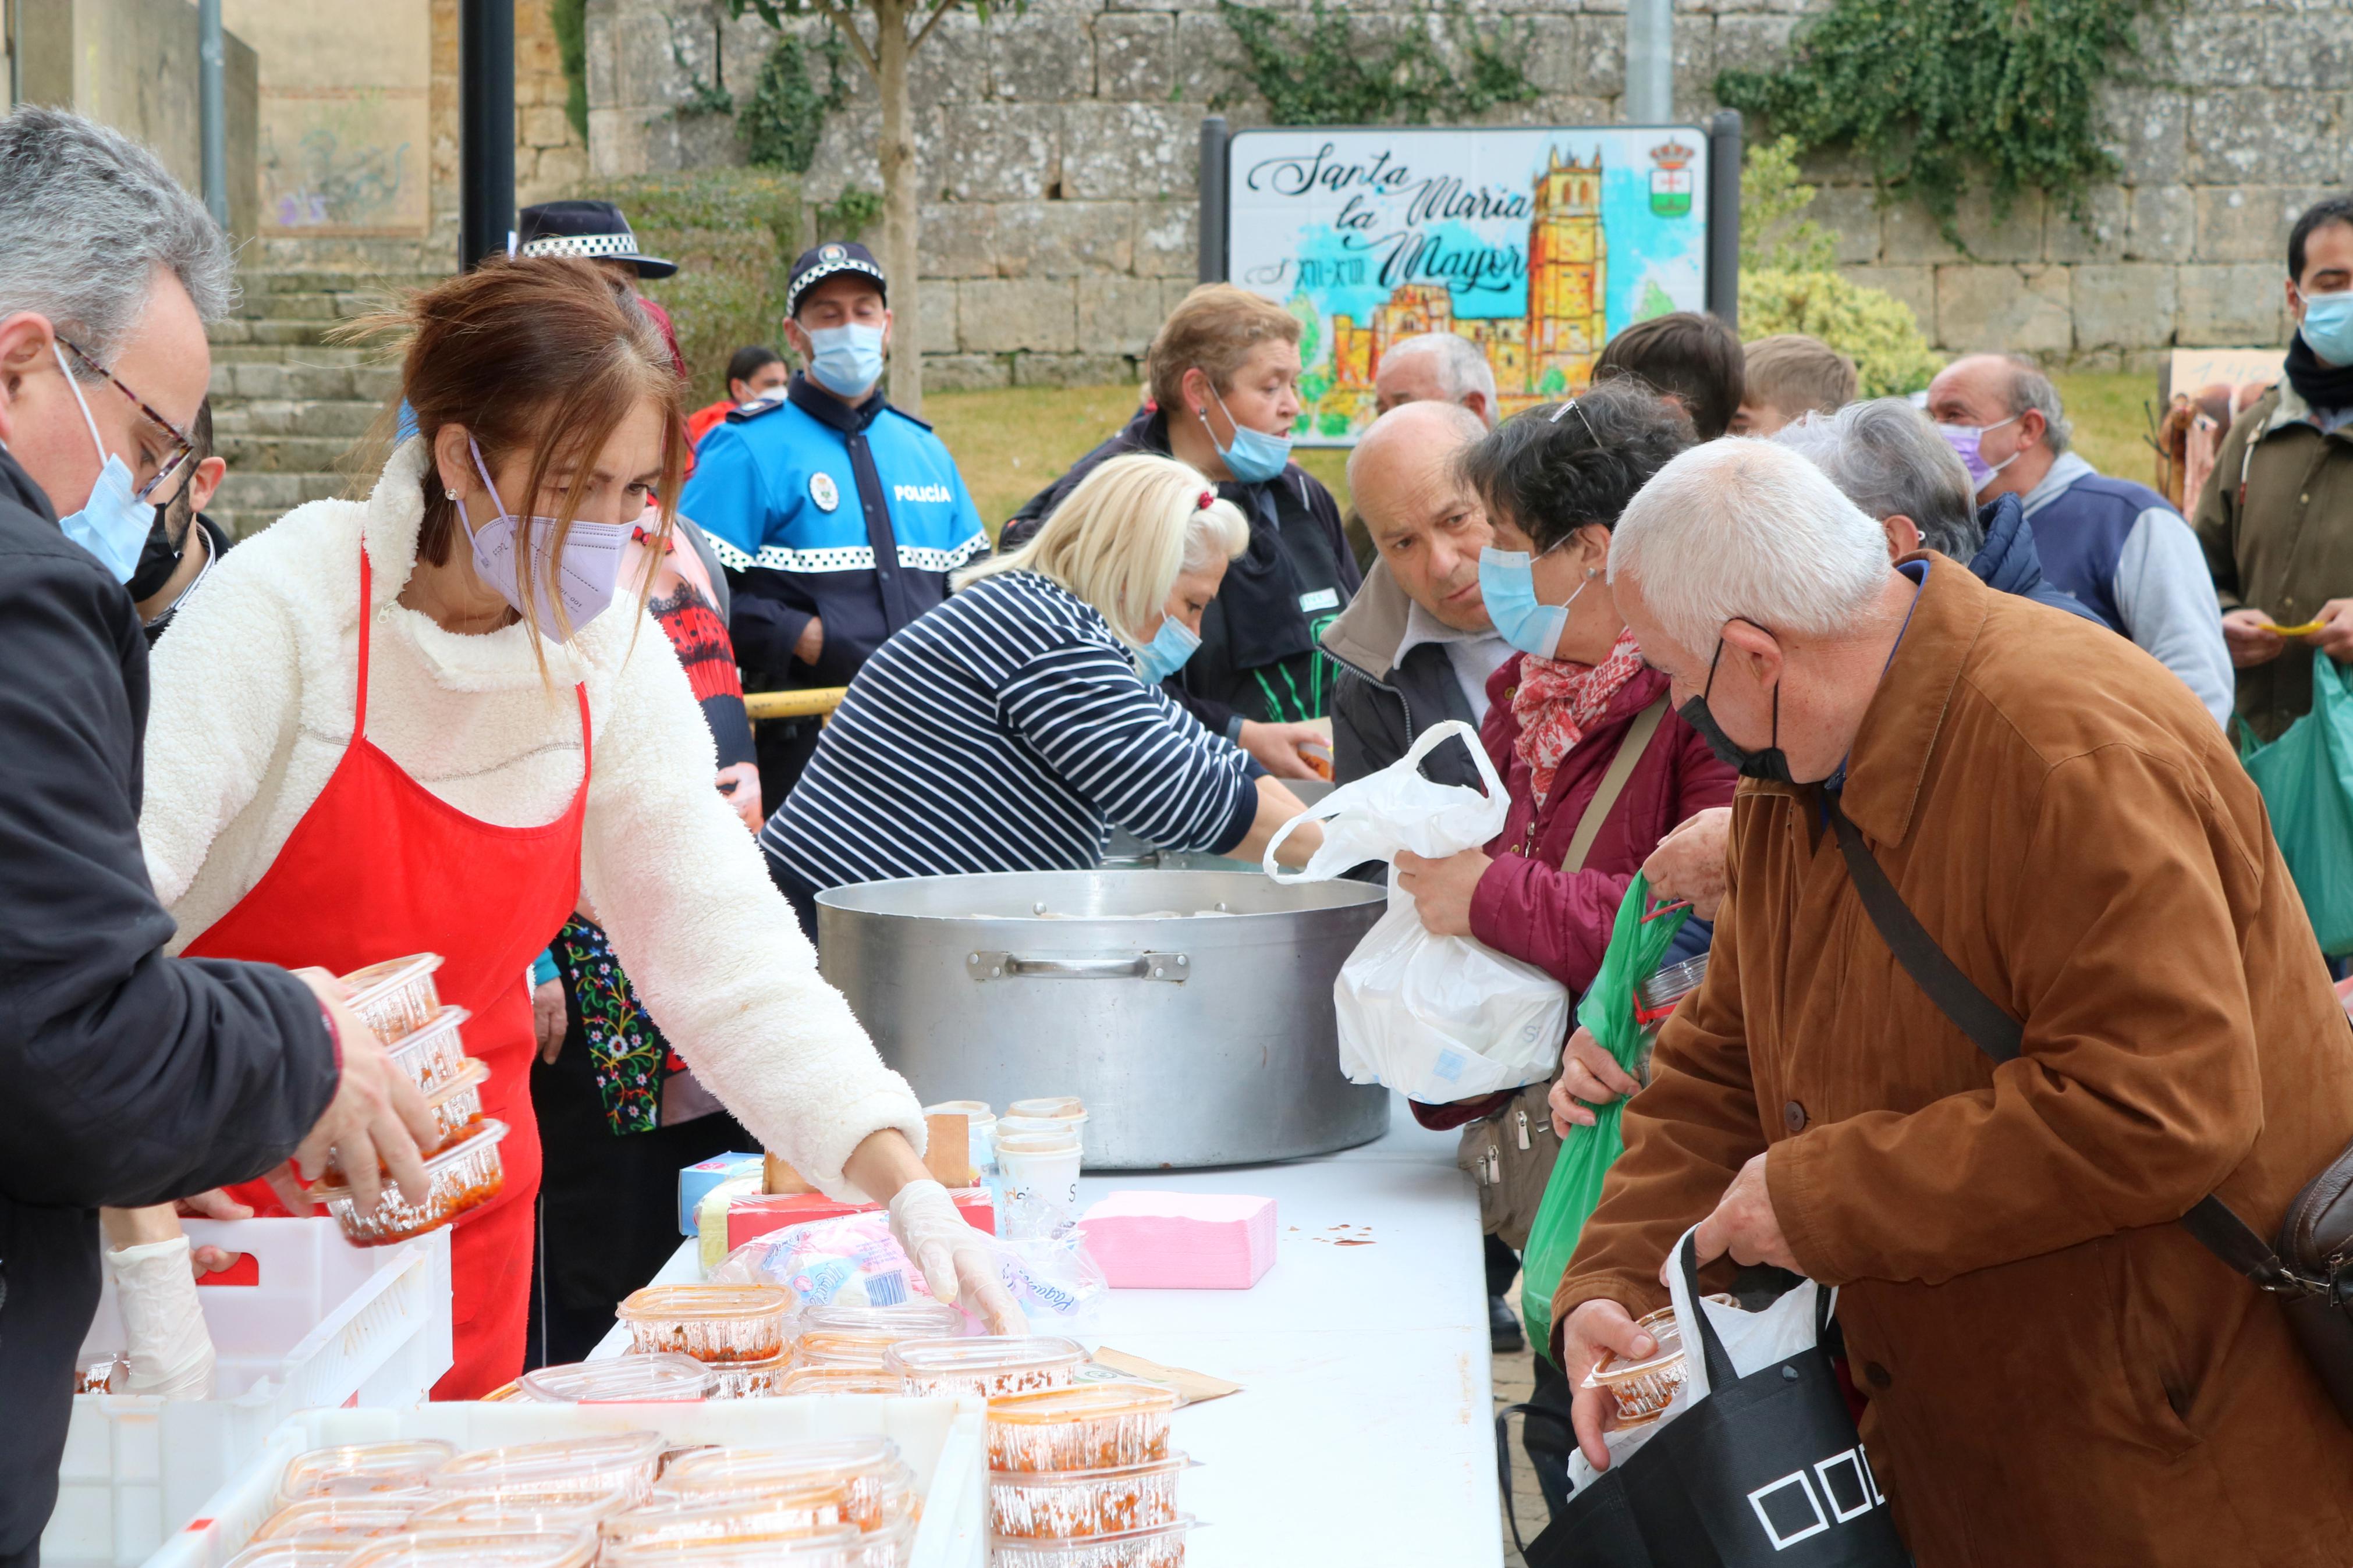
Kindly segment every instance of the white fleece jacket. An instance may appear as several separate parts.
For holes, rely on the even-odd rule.
[[[755,843],[713,787],[715,749],[683,671],[659,625],[622,599],[565,646],[541,640],[554,687],[543,680],[522,623],[486,635],[455,635],[395,601],[413,569],[421,518],[422,441],[396,452],[369,500],[310,502],[223,559],[156,648],[146,743],[142,842],[158,896],[178,921],[175,953],[226,913],[258,882],[346,752],[354,720],[360,540],[364,529],[375,570],[368,738],[438,798],[483,821],[512,827],[546,823],[568,807],[583,769],[575,681],[586,676],[592,718],[593,766],[584,825],[583,888],[646,1005],[698,1077],[761,1141],[832,1196],[852,1196],[841,1167],[860,1140],[895,1127],[921,1152],[925,1131],[918,1100],[902,1077],[884,1067],[840,994],[817,976],[814,952],[766,873]]]

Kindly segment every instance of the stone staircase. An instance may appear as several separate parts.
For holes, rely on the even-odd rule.
[[[327,335],[336,324],[380,307],[403,291],[437,280],[431,276],[274,270],[245,273],[239,313],[210,329],[216,452],[228,464],[226,479],[207,513],[239,538],[248,536],[306,500],[345,494],[352,485],[342,462],[375,422],[397,387],[397,371],[375,351],[330,343]]]

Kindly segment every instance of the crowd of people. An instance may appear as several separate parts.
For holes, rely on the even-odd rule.
[[[297,1211],[331,1155],[361,1192],[417,1180],[431,1119],[331,976],[395,955],[431,951],[506,1138],[506,1190],[454,1231],[456,1361],[436,1394],[476,1398],[537,1362],[579,1359],[676,1241],[670,1173],[754,1140],[826,1191],[880,1202],[935,1294],[1016,1323],[988,1249],[923,1170],[921,1108],[814,965],[818,897],[876,878],[1092,867],[1114,826],[1161,847],[1258,858],[1326,754],[1342,784],[1395,765],[1433,723],[1466,721],[1510,796],[1504,829],[1484,847],[1394,866],[1424,925],[1527,962],[1576,994],[1593,983],[1632,879],[1694,909],[1677,950],[1711,958],[1641,1084],[1580,1029],[1550,1079],[1471,1101],[1413,1106],[1481,1180],[1492,1334],[1506,1349],[1526,1210],[1494,1189],[1502,1142],[1556,1142],[1624,1096],[1626,1150],[1557,1292],[1537,1391],[1599,1467],[1607,1417],[1577,1379],[1604,1352],[1643,1353],[1666,1249],[1689,1226],[1717,1271],[1787,1269],[1842,1289],[1838,1317],[1875,1466],[1921,1561],[2324,1559],[2353,1525],[2353,1444],[2268,1301],[2169,1224],[2211,1192],[2264,1232],[2353,1129],[2347,1018],[2230,731],[2272,740],[2311,706],[2310,660],[2353,650],[2353,198],[2316,205],[2289,242],[2284,377],[2233,426],[2192,518],[2083,458],[2051,377],[2000,353],[1955,359],[1919,398],[1858,399],[1855,364],[1827,344],[1677,311],[1621,330],[1579,395],[1505,414],[1482,355],[1446,332],[1386,345],[1343,508],[1290,450],[1302,414],[1299,319],[1250,290],[1205,283],[1161,324],[1136,415],[990,533],[944,442],[884,397],[891,279],[865,247],[828,240],[793,264],[777,347],[735,353],[720,401],[690,412],[675,333],[638,284],[670,270],[600,202],[531,208],[514,250],[354,326],[401,366],[368,480],[236,546],[203,512],[216,489],[206,334],[234,297],[227,240],[145,150],[71,113],[25,108],[0,121],[0,1063],[26,1100],[0,1156],[0,1565],[33,1561],[101,1268],[163,1311],[195,1312],[183,1215]],[[1995,1066],[1912,984],[1852,896],[1852,853],[1870,854],[1954,964],[2016,1019],[2021,1059]],[[848,688],[832,719],[751,724],[744,690]],[[208,1348],[132,1352],[133,1387],[202,1394]],[[1477,761],[1450,745],[1421,764],[1440,782],[1476,784]],[[1548,1494],[1565,1491],[1567,1446],[1530,1433]],[[1321,842],[1307,822],[1277,852],[1297,864]]]

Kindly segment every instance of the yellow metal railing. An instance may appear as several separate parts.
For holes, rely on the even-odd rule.
[[[751,693],[745,693],[744,701],[749,715],[754,721],[829,716],[840,704],[846,693],[847,688],[826,688]]]

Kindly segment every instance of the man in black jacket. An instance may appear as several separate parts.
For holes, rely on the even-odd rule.
[[[328,1150],[371,1187],[379,1152],[397,1179],[422,1181],[413,1133],[429,1134],[430,1116],[326,975],[164,956],[174,922],[154,900],[138,837],[142,730],[148,699],[147,642],[125,586],[153,518],[153,497],[174,480],[210,370],[203,321],[227,310],[232,272],[226,239],[149,153],[114,132],[55,110],[20,109],[0,122],[0,1048],[10,1123],[0,1142],[0,1568],[37,1563],[38,1539],[53,1503],[79,1347],[100,1292],[98,1207],[150,1205],[279,1170],[292,1153],[315,1176]]]

